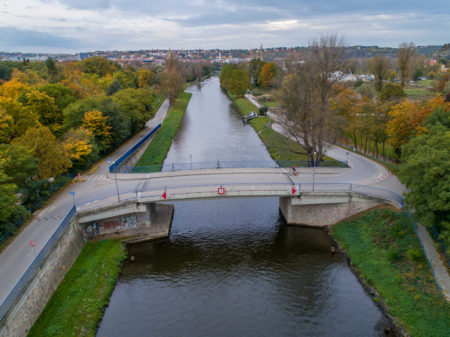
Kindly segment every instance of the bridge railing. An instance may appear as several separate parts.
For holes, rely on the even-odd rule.
[[[69,224],[76,212],[75,206],[72,207],[61,222],[59,224],[54,232],[51,236],[23,274],[19,279],[0,305],[0,322],[11,308],[25,288],[32,279],[42,264],[46,259],[55,245],[59,240]]]
[[[178,163],[167,163],[163,165],[149,166],[119,166],[121,165],[111,166],[111,173],[145,173],[164,172],[188,170],[213,169],[228,168],[279,168],[302,167],[314,167],[314,163],[308,160],[288,161],[227,161],[215,160],[217,161]],[[329,160],[325,160],[317,163],[316,167],[348,167],[348,161]]]
[[[292,195],[292,186],[296,189],[295,195],[301,192],[354,192],[358,194],[389,200],[399,206],[404,207],[404,201],[401,195],[389,190],[363,185],[348,183],[306,183],[296,184],[275,182],[277,183],[238,183],[216,184],[205,184],[151,187],[120,194],[120,201],[132,200],[136,200],[140,198],[157,198],[159,202],[165,200],[162,196],[166,191],[167,200],[181,198],[185,195],[193,196],[207,193],[218,194],[218,188],[223,187],[227,193],[235,192],[248,193],[250,197],[252,192],[259,192],[263,191],[267,192],[268,196],[272,193],[273,196]],[[78,205],[84,210],[95,209],[98,205],[97,200],[91,200]],[[117,196],[112,196],[102,201],[102,206],[117,203]]]

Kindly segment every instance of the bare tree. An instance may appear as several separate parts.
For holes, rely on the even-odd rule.
[[[375,86],[378,92],[380,92],[382,88],[383,84],[383,80],[387,77],[390,67],[390,62],[389,58],[384,56],[378,55],[376,55],[376,56],[370,59],[369,62],[369,67],[370,71],[374,74],[375,78]]]
[[[398,50],[397,55],[398,67],[400,72],[401,82],[402,88],[405,82],[410,75],[411,71],[411,61],[415,53],[416,49],[415,44],[411,42],[409,43],[404,43],[400,44]]]
[[[333,84],[340,78],[335,74],[341,68],[344,55],[344,46],[342,40],[338,39],[336,35],[323,36],[320,40],[313,40],[303,58],[303,62],[287,68],[292,71],[284,79],[280,93],[284,111],[281,118],[280,123],[289,136],[304,146],[310,162],[319,163],[325,152],[329,142],[335,141],[340,130],[334,126],[336,118],[328,106],[329,100],[334,94]]]

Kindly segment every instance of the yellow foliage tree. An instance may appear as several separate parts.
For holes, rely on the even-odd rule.
[[[412,136],[417,135],[427,130],[423,125],[428,115],[437,107],[444,107],[445,111],[450,111],[450,103],[446,103],[444,99],[440,95],[436,95],[434,98],[424,103],[417,101],[413,102],[406,100],[392,107],[389,113],[390,119],[386,127],[386,132],[389,137],[388,143],[390,143],[399,154],[401,146],[407,143]]]
[[[30,89],[31,88],[27,85],[22,83],[16,79],[13,79],[0,86],[0,94],[3,98],[8,99],[15,101],[18,99],[21,93]]]
[[[138,87],[141,88],[146,88],[150,86],[150,83],[154,75],[154,72],[150,70],[142,69],[141,68],[138,72]]]
[[[14,119],[9,115],[2,109],[0,109],[0,143],[9,143],[9,142],[14,134]]]
[[[11,76],[12,80],[16,80],[24,84],[29,85],[36,85],[40,84],[44,82],[42,78],[34,71],[30,69],[28,69],[24,72],[17,70],[19,69],[14,69],[12,72]]]
[[[71,160],[81,160],[87,156],[92,153],[93,145],[91,144],[92,132],[86,128],[81,127],[75,130],[70,130],[66,133],[64,138],[63,145],[65,151],[69,156]]]
[[[57,141],[55,136],[51,132],[49,128],[45,126],[40,126],[40,127],[28,129],[24,135],[14,140],[13,143],[21,145],[31,150],[34,156],[39,159],[39,164],[38,177],[41,179],[46,179],[57,176],[65,172],[72,164],[61,143]]]
[[[4,111],[8,115],[12,117],[14,122],[13,125],[13,133],[11,137],[13,138],[21,136],[31,127],[37,127],[40,125],[39,120],[39,116],[33,112],[26,108],[20,103],[16,101],[6,98],[0,96],[0,109]]]
[[[101,111],[96,110],[85,112],[84,117],[83,126],[91,132],[95,139],[100,151],[103,152],[109,148],[111,141],[111,131],[110,133],[111,127],[107,124],[108,116],[103,116]]]

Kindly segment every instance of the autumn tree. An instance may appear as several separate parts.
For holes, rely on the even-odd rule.
[[[90,130],[84,127],[81,127],[77,129],[72,129],[65,133],[64,138],[62,143],[64,150],[69,157],[73,164],[73,168],[76,169],[83,167],[92,159],[95,160],[98,154],[98,147],[95,143],[93,134]]]
[[[399,70],[400,75],[401,85],[403,88],[405,83],[411,75],[411,65],[412,59],[416,51],[416,48],[413,42],[408,43],[404,43],[400,44],[397,53],[397,62]]]
[[[71,167],[71,162],[68,156],[65,154],[64,149],[61,144],[51,132],[49,128],[45,126],[40,126],[40,127],[28,129],[24,135],[14,140],[13,143],[28,148],[39,161],[38,164],[39,167],[38,174],[39,179],[46,179],[57,176],[65,172],[69,168]]]
[[[261,70],[260,74],[258,78],[258,85],[262,87],[269,87],[273,86],[274,79],[276,75],[277,71],[277,69],[276,64],[272,62],[269,62],[264,64]]]
[[[13,212],[16,205],[17,200],[16,195],[17,186],[13,183],[11,178],[4,171],[5,159],[0,157],[0,226],[1,234],[5,233],[4,227],[5,223]]]
[[[403,98],[407,96],[402,87],[402,86],[396,83],[386,83],[382,88],[380,92],[379,96],[382,101],[399,101]]]
[[[344,54],[344,50],[342,42],[338,40],[337,36],[323,36],[320,40],[313,40],[304,57],[304,63],[298,63],[291,68],[295,71],[287,75],[283,82],[281,90],[281,99],[284,110],[280,121],[286,133],[303,146],[311,163],[315,161],[318,165],[327,148],[327,142],[335,140],[340,131],[335,127],[336,117],[329,109],[330,98],[334,95],[333,84],[338,79],[331,75],[341,67]]]
[[[166,64],[166,69],[163,76],[162,83],[162,89],[164,93],[168,96],[171,104],[175,103],[175,99],[182,90],[184,85],[184,81],[182,77],[181,73],[177,68],[175,60],[172,52],[170,52]]]
[[[37,174],[38,168],[38,160],[30,149],[24,146],[16,144],[0,144],[0,157],[4,159],[3,170],[19,188],[26,187],[27,183]]]
[[[108,74],[112,74],[113,72],[117,70],[116,66],[110,61],[103,57],[96,56],[90,57],[85,59],[80,62],[81,69],[86,73],[91,74],[95,74],[102,77]]]
[[[23,106],[20,102],[7,99],[0,97],[0,110],[4,112],[8,116],[12,117],[13,121],[13,124],[7,124],[12,126],[12,133],[10,129],[6,133],[10,134],[10,138],[14,138],[22,136],[29,128],[33,127],[37,127],[40,125],[39,120],[39,115]],[[10,118],[6,118],[10,121]]]
[[[143,69],[139,69],[137,73],[138,77],[138,87],[141,88],[149,88],[151,84],[151,82],[154,76],[154,72],[150,70]]]
[[[102,112],[97,110],[93,110],[85,113],[84,116],[83,126],[92,133],[94,137],[99,148],[100,152],[106,152],[110,148],[111,140],[111,126],[109,126],[107,122],[108,118],[107,116],[103,116]]]
[[[368,64],[369,68],[370,71],[374,74],[375,78],[375,86],[377,91],[380,92],[383,86],[383,80],[385,80],[386,79],[389,72],[390,64],[390,60],[386,56],[376,55],[376,56],[370,59]]]
[[[450,104],[445,102],[445,101],[440,95],[436,95],[436,97],[424,103],[417,101],[413,102],[406,100],[392,107],[388,114],[390,119],[386,126],[386,132],[389,136],[388,142],[392,145],[397,153],[400,154],[402,145],[408,143],[411,137],[426,131],[422,125],[425,121],[427,116],[434,110],[437,108],[442,108],[446,111],[450,111]]]
[[[0,108],[0,143],[9,143],[12,138],[14,134],[14,121],[13,117],[7,114],[6,114],[5,110],[4,110]]]

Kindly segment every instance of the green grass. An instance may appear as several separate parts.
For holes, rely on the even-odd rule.
[[[251,124],[266,147],[269,153],[274,160],[283,161],[306,161],[308,158],[304,149],[300,144],[281,134],[273,130],[269,125],[270,118],[266,117],[259,117],[250,121]],[[239,98],[227,91],[229,97],[235,104],[238,110],[243,116],[249,114],[249,112],[258,112],[258,108],[243,96]],[[320,165],[326,166],[326,161],[333,162],[333,165],[340,164],[328,157],[323,157],[324,162]]]
[[[140,172],[140,167],[159,166],[162,164],[172,143],[172,141],[182,121],[188,104],[192,94],[184,92],[181,92],[174,103],[169,110],[165,119],[164,120],[162,125],[136,165],[134,172]]]
[[[126,257],[126,248],[117,240],[108,240],[97,242],[88,242],[71,268],[66,275],[32,328],[28,336],[47,336],[95,336],[98,324],[102,318],[104,310],[108,304],[109,299],[121,270],[121,263]]]
[[[421,87],[412,87],[408,88],[403,89],[407,95],[407,98],[414,100],[425,101],[433,98],[436,94],[429,90],[429,89]]]
[[[361,277],[365,283],[374,287],[387,306],[388,314],[397,318],[412,336],[447,336],[450,329],[450,305],[440,294],[406,213],[395,213],[386,209],[381,210],[375,210],[353,220],[343,222],[333,227],[332,231],[335,238],[344,249],[361,274]],[[379,298],[373,299],[378,302]]]

